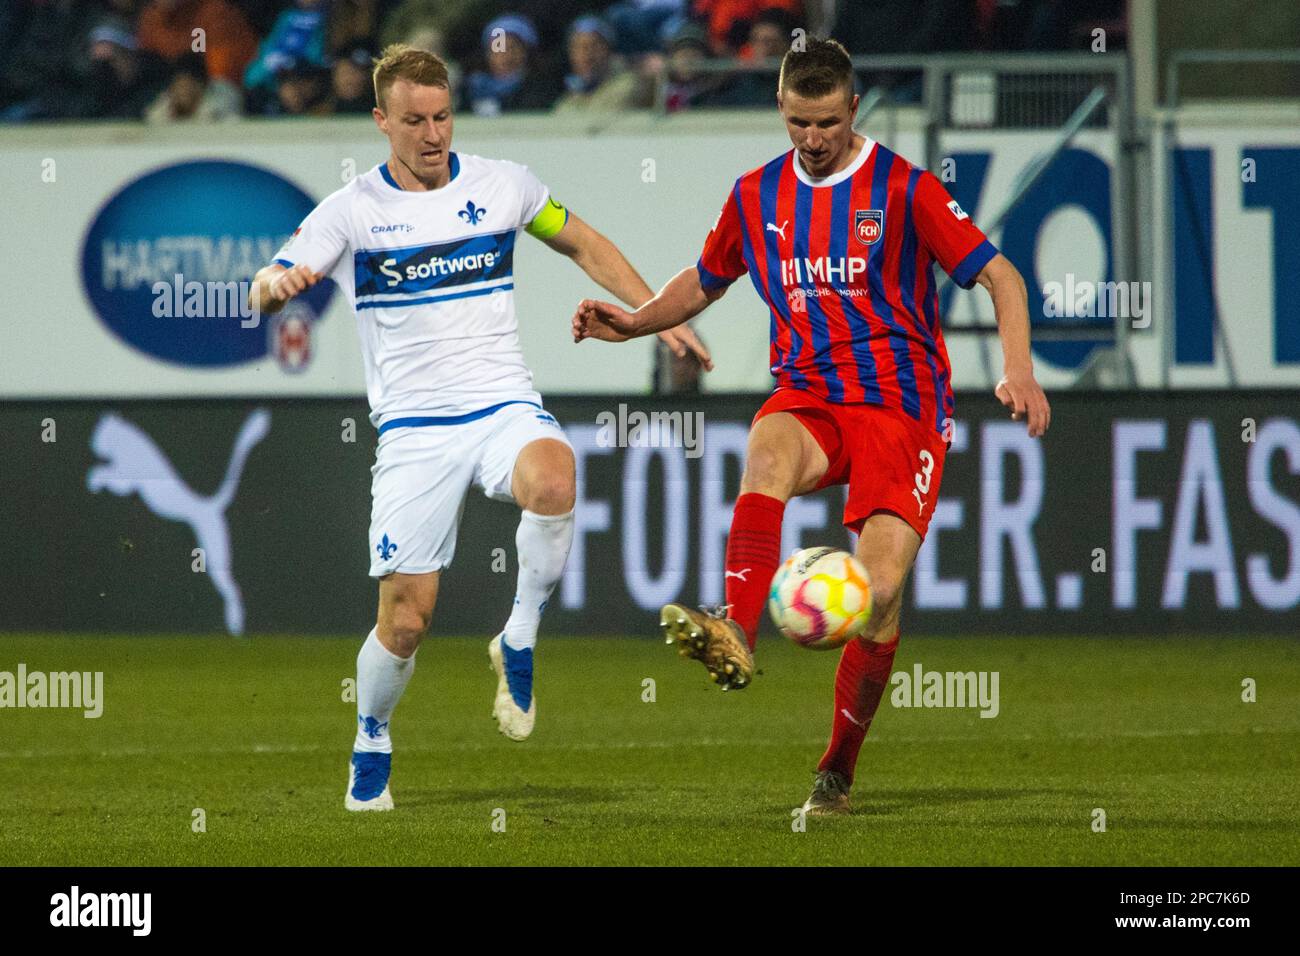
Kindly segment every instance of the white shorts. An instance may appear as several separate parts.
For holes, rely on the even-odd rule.
[[[452,424],[432,424],[394,427],[380,434],[372,476],[372,513],[369,536],[370,576],[378,578],[393,572],[416,574],[444,569],[452,562],[460,519],[470,485],[479,487],[488,498],[512,502],[511,486],[514,464],[521,449],[538,438],[569,442],[555,418],[535,404],[515,401],[481,417]]]

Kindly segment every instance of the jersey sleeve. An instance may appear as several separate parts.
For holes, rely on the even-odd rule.
[[[702,288],[709,293],[728,286],[747,271],[743,253],[743,227],[734,189],[729,195],[712,229],[706,238],[703,250],[697,263],[697,270]]]
[[[976,276],[999,252],[945,189],[936,176],[927,171],[922,173],[914,194],[912,214],[920,239],[931,255],[961,288],[968,289],[974,285]]]
[[[550,194],[548,189],[529,168],[517,165],[520,197],[520,212],[517,228],[529,228],[539,216],[544,216],[549,205]]]
[[[349,240],[349,230],[346,215],[346,204],[331,196],[319,204],[307,217],[284,244],[274,258],[273,263],[289,268],[304,263],[316,273],[330,274],[348,248]]]

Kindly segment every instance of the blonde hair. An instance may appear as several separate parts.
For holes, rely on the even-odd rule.
[[[377,106],[382,110],[386,110],[385,98],[388,91],[397,80],[404,79],[418,85],[450,88],[450,82],[447,67],[443,60],[436,54],[397,42],[384,48],[379,59],[374,61],[373,82]]]

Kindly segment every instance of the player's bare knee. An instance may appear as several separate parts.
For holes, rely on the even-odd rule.
[[[897,621],[899,611],[902,602],[903,578],[888,572],[878,572],[871,575],[871,584],[873,608],[871,622],[873,630],[889,627]]]
[[[576,501],[575,462],[573,453],[567,444],[553,440],[540,440],[527,445],[516,463],[512,489],[516,502],[524,509],[538,514],[549,515],[563,514],[572,510]]]
[[[779,453],[777,449],[766,445],[758,445],[749,449],[741,483],[741,493],[754,493],[765,494],[785,500],[790,496],[796,479],[795,468],[789,459]]]
[[[399,598],[385,616],[386,620],[382,622],[379,635],[382,642],[391,652],[401,657],[409,657],[415,652],[431,624],[432,608],[422,606],[420,602],[409,598]]]
[[[543,515],[560,515],[573,510],[576,497],[575,483],[572,475],[551,473],[543,475],[530,482],[521,504],[526,510]]]

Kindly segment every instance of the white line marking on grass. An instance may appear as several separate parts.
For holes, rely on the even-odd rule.
[[[1133,730],[1108,733],[1006,734],[994,737],[983,735],[888,735],[868,737],[865,742],[874,745],[979,742],[989,744],[1034,741],[1140,739],[1176,737],[1278,735],[1300,734],[1300,726],[1274,729],[1254,728],[1239,730],[1185,728],[1169,730]],[[276,755],[320,753],[348,754],[344,747],[319,744],[259,743],[246,746],[172,749],[138,746],[89,750],[22,750],[0,751],[0,759],[47,759],[53,757],[101,757],[105,758],[173,756]],[[570,743],[532,741],[528,745],[528,750],[590,751],[656,749],[726,748],[749,749],[797,746],[818,747],[825,745],[825,737],[799,739],[764,740],[703,738],[675,740],[640,740]],[[506,748],[498,741],[449,741],[441,744],[404,744],[397,748],[399,752],[422,753],[446,751],[482,751]]]

